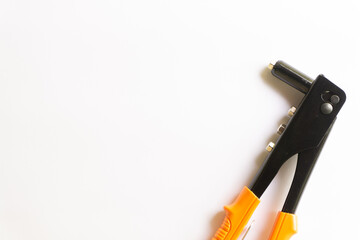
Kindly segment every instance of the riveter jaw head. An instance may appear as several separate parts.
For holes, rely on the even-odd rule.
[[[313,80],[284,62],[279,61],[274,65],[269,65],[273,75],[301,92],[305,94],[301,102],[289,121],[285,129],[281,134],[274,147],[267,157],[258,174],[252,184],[251,190],[259,197],[265,190],[277,173],[283,164],[292,156],[312,149],[316,149],[314,156],[309,160],[312,167],[317,159],[318,153],[321,149],[325,138],[337,115],[346,100],[346,96],[343,90],[338,87],[322,75]],[[312,168],[306,171],[310,172]]]
[[[319,145],[344,103],[346,99],[346,96],[343,90],[338,87],[322,75],[320,75],[313,81],[309,90],[305,95],[302,101],[298,107],[294,115],[290,120],[286,129],[279,140],[284,137],[287,142],[286,146],[290,152],[290,154],[294,154],[299,153],[307,149],[315,147]]]
[[[279,61],[270,68],[273,75],[301,92],[305,94],[301,102],[294,113],[271,154],[273,154],[277,151],[281,151],[281,155],[285,156],[288,158],[307,149],[314,148],[318,146],[334,120],[346,100],[346,96],[344,91],[327,79],[324,75],[320,75],[314,80],[282,61]],[[287,160],[286,158],[282,163]]]

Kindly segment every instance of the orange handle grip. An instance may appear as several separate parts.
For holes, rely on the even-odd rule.
[[[226,212],[226,216],[221,227],[217,231],[215,235],[211,240],[236,240],[239,236],[243,230],[250,218],[253,213],[260,202],[260,199],[250,190],[246,187],[244,187],[240,194],[232,204],[224,207]]]
[[[269,240],[288,240],[292,237],[291,236],[297,233],[297,216],[293,214],[283,212],[279,212],[274,226],[271,234]]]

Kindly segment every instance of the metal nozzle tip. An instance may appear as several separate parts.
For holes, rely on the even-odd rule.
[[[271,62],[268,66],[268,69],[272,70],[274,66]]]

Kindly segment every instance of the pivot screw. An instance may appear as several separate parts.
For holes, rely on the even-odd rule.
[[[333,106],[329,103],[323,103],[321,106],[321,111],[322,113],[328,115],[326,114],[330,114],[333,110]]]
[[[332,95],[330,99],[331,103],[336,104],[340,102],[340,97],[336,95],[333,95],[333,97]]]

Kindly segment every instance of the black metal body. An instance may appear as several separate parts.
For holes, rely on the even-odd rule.
[[[322,148],[338,113],[346,100],[345,92],[331,82],[322,75],[320,75],[313,81],[304,75],[283,62],[279,61],[273,66],[272,73],[287,83],[305,94],[303,99],[283,132],[265,161],[249,188],[259,199],[276,175],[283,164],[293,155],[298,154],[297,164],[294,178],[282,211],[290,213],[295,213],[296,208],[302,193]],[[321,109],[324,103],[331,105],[332,109],[331,113],[323,113]],[[340,99],[337,103],[331,102],[329,96],[336,95]]]

